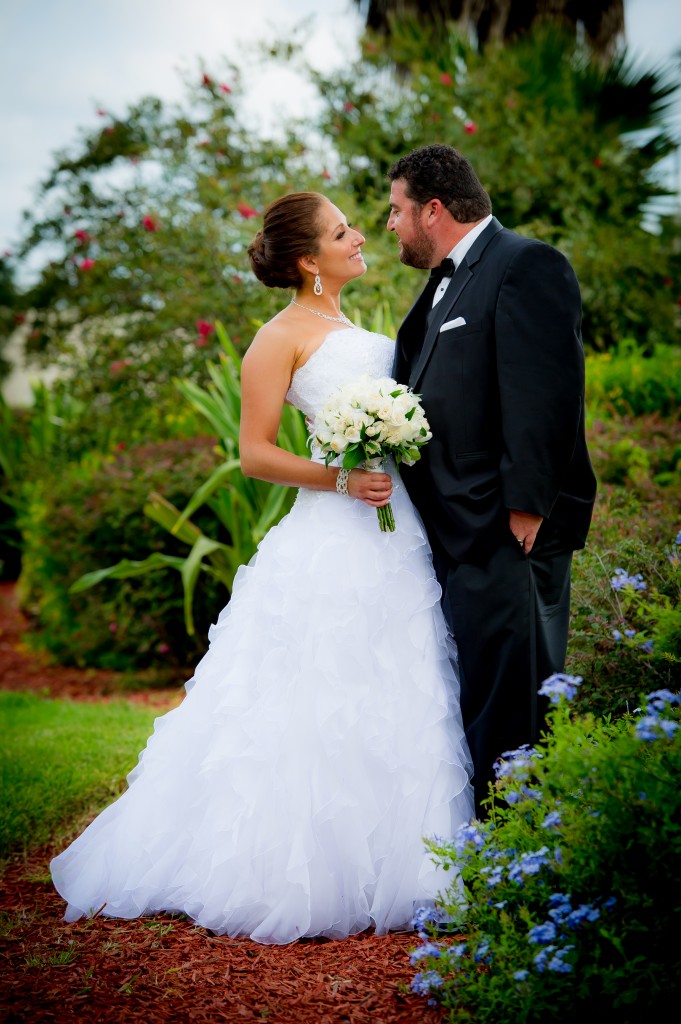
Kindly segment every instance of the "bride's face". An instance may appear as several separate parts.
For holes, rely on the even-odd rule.
[[[348,224],[347,220],[341,211],[330,202],[325,202],[320,211],[320,225],[319,248],[314,260],[317,265],[322,282],[334,283],[341,286],[347,282],[364,274],[367,268],[362,255],[361,248],[365,241],[364,236],[355,228]]]

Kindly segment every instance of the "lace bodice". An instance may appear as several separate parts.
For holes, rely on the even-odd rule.
[[[337,387],[347,384],[364,374],[377,377],[391,376],[394,352],[394,342],[386,336],[374,333],[361,328],[354,327],[330,332],[319,347],[295,373],[286,397],[288,402],[300,410],[308,417],[313,418]]]

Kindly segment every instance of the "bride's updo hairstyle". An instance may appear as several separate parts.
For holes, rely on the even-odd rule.
[[[320,223],[320,209],[326,199],[323,195],[313,192],[299,192],[284,196],[272,202],[265,211],[263,227],[248,248],[248,254],[253,272],[260,281],[268,287],[289,288],[300,288],[303,284],[303,278],[297,264],[298,258],[316,255],[319,249]]]

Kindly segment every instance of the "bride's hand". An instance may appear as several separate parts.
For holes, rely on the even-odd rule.
[[[392,480],[389,475],[381,472],[369,472],[362,469],[355,469],[350,472],[348,479],[348,496],[361,500],[372,507],[381,507],[389,502],[392,494]]]

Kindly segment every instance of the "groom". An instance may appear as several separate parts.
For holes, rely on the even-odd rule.
[[[430,279],[398,331],[393,377],[419,392],[433,435],[419,462],[403,472],[403,480],[426,525],[433,550],[444,614],[458,644],[463,721],[473,760],[476,811],[488,794],[495,759],[503,752],[537,740],[547,705],[536,693],[543,679],[564,667],[568,634],[571,551],[584,546],[597,487],[586,448],[584,426],[584,359],[580,333],[581,303],[578,282],[567,260],[554,248],[508,231],[492,216],[490,199],[466,158],[447,145],[430,145],[399,159],[390,169],[391,190],[388,229],[397,235],[401,263],[431,271]]]

